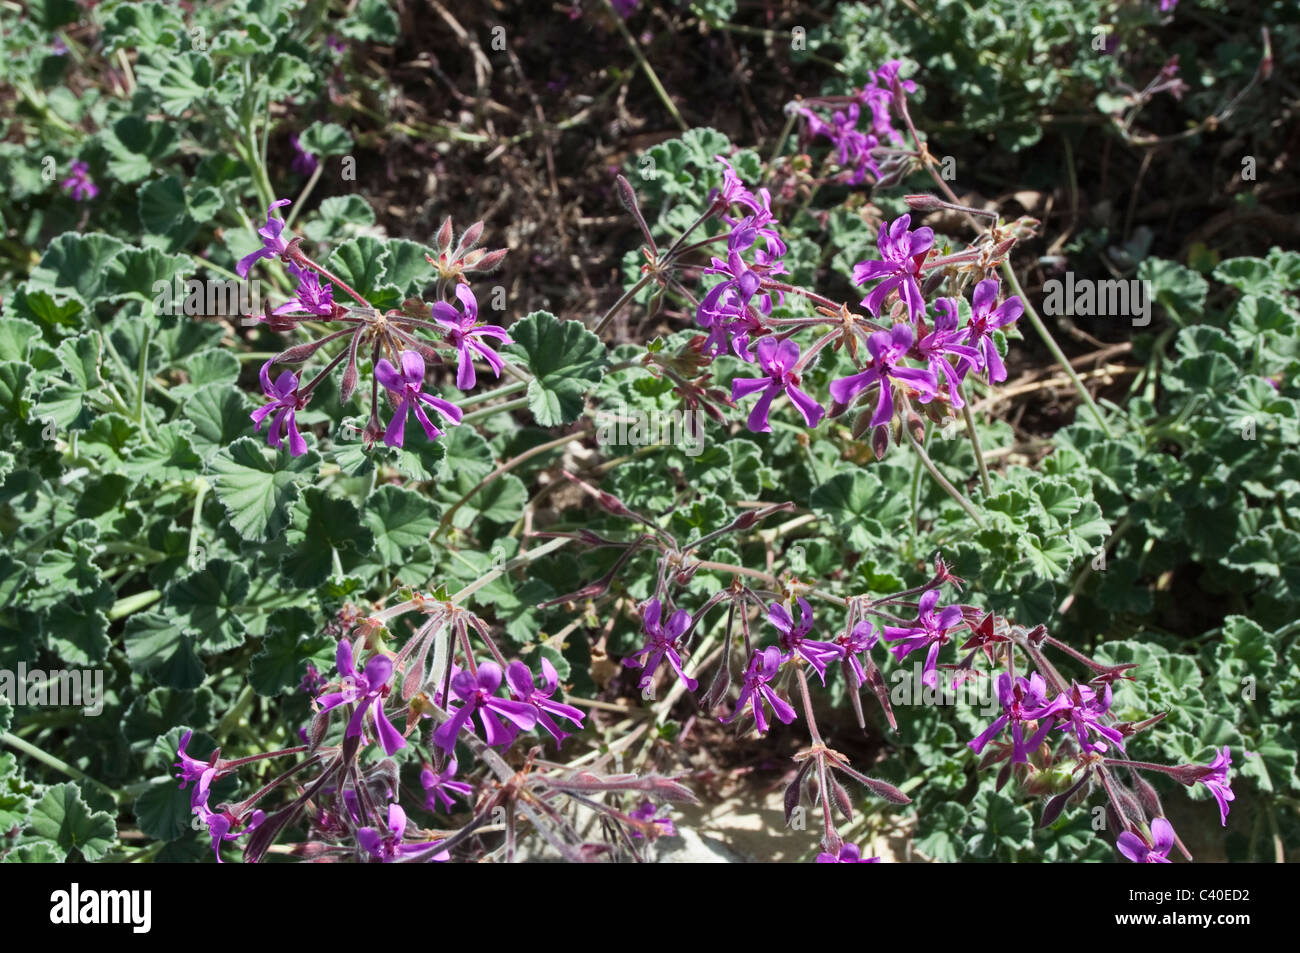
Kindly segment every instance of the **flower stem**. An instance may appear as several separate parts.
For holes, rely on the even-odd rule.
[[[462,424],[486,418],[500,412],[510,412],[527,407],[528,403],[528,397],[522,397],[496,406],[484,408],[462,416]]]
[[[963,403],[963,414],[967,430],[976,459],[983,489],[986,496],[992,496],[990,479],[975,421],[969,402],[965,398],[960,384],[958,384],[957,392]]]
[[[652,277],[649,273],[641,277],[635,284],[624,293],[606,313],[592,331],[599,336],[628,301],[632,299],[638,292],[650,282]]]
[[[980,528],[984,528],[985,524],[983,519],[977,510],[940,472],[922,446],[911,432],[910,428],[904,425],[903,430],[923,465],[930,474],[940,485],[971,517]]]
[[[590,431],[584,428],[575,432],[535,446],[521,453],[502,464],[486,476],[446,511],[432,537],[434,542],[449,527],[456,512],[467,502],[495,480],[531,458],[572,441],[588,436]]]
[[[122,800],[126,798],[125,794],[87,775],[82,771],[7,731],[0,732],[0,744],[4,744],[78,781],[93,784],[109,794],[116,800]]]
[[[130,595],[116,601],[107,613],[109,621],[115,621],[142,609],[161,599],[163,593],[157,589],[153,589]]]
[[[293,249],[294,253],[293,257],[299,264],[303,264],[315,270],[344,291],[365,308],[372,309],[372,305],[345,282],[322,266],[311,259],[295,246]]]
[[[535,549],[531,549],[509,561],[500,569],[495,569],[489,572],[479,579],[449,597],[452,603],[458,603],[504,574],[550,553],[568,543],[569,538],[558,538],[550,541]]]
[[[293,204],[290,211],[285,220],[285,229],[290,228],[303,204],[310,195],[323,173],[325,165],[323,160],[318,162],[317,166],[313,171],[308,181]]]

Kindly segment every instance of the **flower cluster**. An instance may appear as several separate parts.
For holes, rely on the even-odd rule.
[[[567,736],[560,722],[582,729],[585,713],[555,698],[561,677],[549,659],[541,658],[539,678],[520,660],[506,662],[483,620],[447,599],[416,592],[410,600],[367,616],[346,605],[331,628],[340,635],[335,654],[336,677],[327,682],[310,666],[304,684],[313,694],[314,716],[301,732],[302,745],[226,762],[217,750],[205,762],[187,754],[193,733],[186,732],[180,742],[176,767],[181,786],[194,785],[190,803],[209,829],[218,861],[222,844],[245,836],[244,860],[258,862],[291,821],[306,819],[307,839],[291,848],[293,854],[310,859],[395,863],[448,861],[454,846],[503,809],[512,815],[518,805],[501,799],[507,781],[526,804],[537,803],[565,794],[608,792],[638,794],[626,814],[614,798],[601,806],[632,841],[676,832],[661,802],[692,799],[689,792],[670,778],[621,774],[606,779],[594,773],[516,771],[496,754],[532,728],[549,733],[559,745]],[[460,836],[450,838],[413,823],[401,801],[400,767],[393,755],[409,748],[423,748],[418,757],[424,811],[451,815],[461,800],[475,813]],[[304,758],[241,802],[208,807],[212,786],[247,763],[289,756]],[[548,807],[545,816],[530,815],[533,825],[543,825],[567,861],[589,859],[581,834]],[[376,638],[392,620],[410,611],[424,620],[396,654],[377,647]],[[484,785],[481,778],[460,778],[456,749],[463,745],[494,773],[499,786]],[[269,814],[256,805],[292,779],[298,792],[288,805]],[[445,676],[429,672],[426,664],[436,642],[452,645]],[[494,660],[475,663],[469,632],[476,631]],[[340,711],[346,720],[331,744],[331,722]],[[435,720],[422,747],[420,727],[430,718]],[[315,768],[316,780],[299,782],[300,773]],[[513,833],[508,839],[507,858],[513,850]]]
[[[972,371],[985,374],[992,383],[1006,380],[1006,371],[996,337],[1024,312],[1019,296],[1000,299],[998,279],[990,277],[977,281],[968,304],[969,318],[962,323],[963,302],[949,295],[926,300],[927,270],[964,267],[978,261],[978,250],[937,260],[931,254],[936,239],[931,228],[913,228],[909,213],[880,226],[877,242],[879,258],[857,263],[853,281],[869,290],[859,304],[870,316],[852,314],[845,305],[818,309],[826,318],[772,319],[772,306],[792,291],[827,307],[834,304],[813,293],[782,284],[774,278],[785,271],[779,256],[784,252],[766,190],[755,196],[742,184],[731,165],[718,156],[725,168],[723,185],[711,202],[728,225],[726,260],[714,256],[703,273],[723,278],[708,290],[696,307],[696,321],[708,332],[699,347],[710,358],[725,351],[757,365],[761,375],[736,377],[731,384],[733,403],[758,395],[746,422],[752,432],[769,432],[772,401],[784,394],[810,427],[816,427],[828,412],[801,387],[801,378],[819,352],[828,345],[847,346],[857,355],[861,344],[868,358],[860,371],[830,383],[831,416],[842,414],[863,395],[875,396],[868,426],[885,429],[896,415],[896,395],[925,404],[947,405],[959,411],[965,404],[961,385]],[[793,338],[799,330],[825,324],[830,329],[804,351]],[[748,213],[738,219],[725,216],[732,207]]]
[[[913,81],[899,79],[900,61],[891,59],[876,71],[865,86],[853,96],[814,98],[799,110],[806,123],[806,134],[811,138],[826,138],[831,142],[838,165],[843,169],[839,180],[850,185],[860,185],[868,181],[879,182],[892,178],[898,163],[890,158],[899,155],[903,135],[895,129],[893,112],[895,96],[913,93],[917,87]],[[882,159],[887,168],[882,170]],[[829,119],[823,117],[829,112]]]
[[[345,405],[359,388],[359,359],[368,356],[371,368],[370,413],[362,435],[368,447],[382,437],[388,447],[404,446],[407,419],[413,414],[429,441],[443,434],[426,413],[430,408],[451,425],[459,424],[463,415],[455,404],[425,390],[429,362],[440,362],[439,347],[454,351],[456,359],[455,387],[466,392],[477,384],[475,361],[482,361],[498,378],[507,365],[495,347],[512,342],[501,326],[480,323],[477,301],[466,274],[493,270],[505,256],[505,250],[485,251],[475,247],[482,234],[481,222],[470,227],[453,249],[451,219],[445,220],[436,237],[437,257],[425,256],[437,273],[437,299],[432,304],[409,298],[400,309],[379,310],[336,275],[308,257],[300,248],[300,239],[286,235],[286,223],[274,213],[290,201],[282,199],[271,203],[264,226],[257,230],[263,244],[237,262],[236,273],[244,279],[258,261],[281,259],[297,284],[291,299],[259,318],[271,331],[312,333],[316,324],[343,325],[304,343],[294,344],[274,356],[261,368],[260,377],[267,403],[252,414],[257,432],[269,418],[267,443],[276,448],[287,442],[291,455],[305,454],[308,444],[298,428],[296,413],[306,407],[318,385],[337,368],[343,366],[339,397]],[[337,353],[308,382],[287,369],[272,379],[271,368],[278,364],[302,364],[336,341]],[[356,303],[346,306],[335,298],[343,292]],[[300,151],[301,171],[308,173],[307,154]],[[386,425],[381,419],[381,403],[391,411]]]

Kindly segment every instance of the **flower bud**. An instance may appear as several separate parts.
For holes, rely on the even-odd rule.
[[[450,251],[453,237],[453,231],[452,220],[449,215],[444,220],[435,237],[435,243],[437,248],[440,253],[445,254]]]
[[[910,208],[919,211],[939,211],[945,207],[943,202],[933,195],[925,194],[910,194],[903,197]]]
[[[456,257],[460,257],[466,252],[477,244],[481,237],[484,229],[484,223],[480,220],[468,227],[458,243],[456,251]]]
[[[886,423],[876,427],[872,436],[872,450],[878,460],[882,460],[888,451],[890,440],[889,427]]]

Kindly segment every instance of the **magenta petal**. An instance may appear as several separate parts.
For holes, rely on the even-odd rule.
[[[375,377],[379,380],[380,384],[390,391],[402,391],[404,387],[404,381],[395,367],[386,358],[382,358],[376,364],[374,370]]]
[[[425,363],[423,358],[417,350],[407,350],[400,353],[400,358],[402,366],[402,375],[406,383],[418,385],[423,382],[425,375]]]
[[[378,736],[381,745],[388,756],[392,756],[396,751],[405,747],[406,743],[403,736],[392,724],[384,712],[382,699],[377,698],[373,704],[373,708]]]

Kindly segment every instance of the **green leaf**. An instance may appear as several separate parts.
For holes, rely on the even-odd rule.
[[[156,248],[140,249],[126,248],[110,262],[104,291],[108,300],[136,300],[151,304],[159,297],[156,285],[160,282],[165,282],[170,293],[176,275],[189,273],[194,267],[193,260],[184,254],[169,255]]]
[[[274,696],[297,687],[306,673],[309,661],[315,664],[318,671],[326,671],[332,663],[337,643],[332,637],[321,632],[315,618],[299,606],[277,610],[271,615],[261,650],[250,660],[249,685],[262,696]]]
[[[510,327],[510,333],[515,342],[510,349],[520,355],[534,378],[527,390],[529,407],[539,425],[547,427],[573,422],[582,413],[585,395],[601,378],[607,363],[605,348],[598,337],[577,321],[561,321],[546,311],[532,313]]]
[[[397,306],[402,300],[401,290],[386,280],[387,262],[387,252],[383,242],[372,236],[365,235],[343,242],[328,259],[327,267],[343,281],[375,307],[381,310]],[[336,288],[336,300],[344,300],[346,292]]]
[[[106,278],[108,263],[127,245],[118,239],[102,233],[80,234],[69,232],[57,237],[49,244],[39,264],[32,272],[27,284],[29,291],[42,290],[74,297],[84,304],[92,304],[100,295]]]
[[[299,588],[313,588],[330,578],[335,555],[350,552],[365,554],[374,547],[374,536],[363,524],[357,508],[350,500],[329,496],[321,489],[312,487],[307,489],[294,506],[291,524],[285,535],[285,540],[290,549],[281,562],[281,571]]]
[[[56,352],[63,370],[62,377],[44,390],[35,409],[35,415],[40,418],[51,418],[57,426],[84,431],[89,427],[97,412],[95,401],[99,395],[103,381],[99,371],[101,340],[98,332],[90,332],[61,342]]]
[[[66,782],[49,787],[42,798],[33,806],[29,824],[33,833],[57,844],[66,855],[75,849],[88,861],[94,862],[101,858],[112,848],[117,832],[113,817],[105,812],[92,812],[83,799],[79,787],[74,783]]]
[[[1064,535],[1059,533],[1045,536],[1027,532],[1022,538],[1026,558],[1033,572],[1041,578],[1049,580],[1059,579],[1069,571],[1075,552],[1069,541]]]
[[[78,299],[44,290],[29,290],[29,285],[24,283],[4,301],[5,313],[13,317],[7,320],[26,319],[56,328],[76,328],[80,325],[79,317],[85,306]]]
[[[425,247],[415,242],[404,239],[389,239],[386,244],[388,259],[388,266],[386,280],[399,288],[404,296],[419,296],[432,279],[431,267],[426,259],[427,252]]]
[[[318,158],[348,154],[353,148],[353,138],[347,130],[337,124],[317,122],[307,128],[299,137],[299,144],[304,151]]]
[[[385,0],[361,0],[352,13],[341,21],[340,29],[344,36],[360,42],[392,45],[398,40],[399,22],[397,16]]]
[[[160,162],[176,150],[179,138],[179,129],[175,123],[163,122],[151,122],[131,113],[119,119],[99,136],[109,156],[108,169],[111,176],[124,184],[132,184],[149,177],[157,168]]]
[[[8,418],[16,420],[26,420],[31,406],[31,401],[25,398],[28,391],[28,382],[33,370],[24,362],[8,360],[0,362],[0,408]]]
[[[241,605],[248,593],[250,585],[249,575],[242,565],[223,559],[213,559],[203,568],[173,583],[167,591],[167,606],[186,620],[201,635],[201,649],[210,654],[234,648],[242,644],[247,632]]]
[[[977,793],[970,806],[970,816],[976,832],[971,844],[973,852],[980,857],[992,857],[999,848],[1005,851],[1015,851],[1032,847],[1032,818],[1030,812],[1002,794],[984,790]]]
[[[202,684],[205,676],[204,668],[195,651],[197,632],[173,616],[160,613],[136,613],[129,618],[125,627],[124,643],[129,662],[135,671],[148,673],[157,684],[176,689],[192,689]]]
[[[276,452],[263,448],[255,438],[243,437],[214,455],[209,465],[217,498],[225,507],[233,529],[251,542],[263,542],[283,529],[287,521],[289,508],[300,494],[300,481],[313,479],[321,457],[313,450],[299,457],[291,457],[285,447]]]
[[[195,450],[205,458],[210,457],[223,447],[230,445],[251,429],[247,399],[242,391],[232,388],[227,384],[214,383],[198,388],[183,404],[183,416],[194,424],[194,431],[190,439]]]
[[[429,540],[438,523],[440,508],[436,503],[419,493],[388,484],[376,488],[366,500],[364,519],[374,535],[374,543],[377,554],[387,566],[398,565],[404,556]]]
[[[965,806],[946,801],[920,813],[917,831],[916,848],[926,856],[937,862],[950,863],[960,861],[965,851],[965,840],[960,834],[967,820]]]
[[[27,12],[31,19],[47,31],[52,31],[67,24],[76,22],[80,15],[80,10],[74,0],[28,0],[27,7]]]
[[[194,814],[190,804],[191,792],[180,788],[175,782],[167,781],[152,785],[134,802],[133,813],[142,833],[155,840],[172,841],[191,833]]]
[[[319,218],[314,218],[304,226],[304,234],[313,241],[320,242],[335,240],[373,225],[375,221],[374,212],[364,198],[354,193],[343,196],[333,196],[322,200],[318,212]]]
[[[513,474],[504,474],[474,493],[456,512],[452,519],[452,525],[458,528],[467,528],[481,517],[496,523],[513,523],[521,517],[528,498],[527,489],[521,480]],[[477,480],[465,474],[459,474],[453,481],[440,483],[438,487],[438,497],[448,505],[453,505],[476,486]]]
[[[212,64],[205,54],[193,50],[179,55],[151,57],[151,62],[136,64],[136,76],[140,87],[149,90],[155,94],[163,111],[172,116],[179,115],[207,93],[212,84]]]
[[[1208,284],[1202,276],[1193,270],[1175,262],[1161,259],[1149,258],[1140,263],[1137,273],[1139,279],[1151,282],[1151,292],[1155,300],[1163,305],[1175,323],[1181,326],[1200,317],[1208,290]]]
[[[140,191],[138,201],[138,209],[141,222],[147,231],[156,235],[165,235],[185,220],[188,215],[188,207],[183,185],[177,176],[168,176],[151,182]]]
[[[874,516],[879,512],[883,489],[880,479],[872,473],[862,470],[854,470],[849,472],[839,473],[814,489],[810,501],[811,508],[830,522],[839,532],[850,548],[857,550],[864,549],[874,541],[883,540],[886,535],[885,529]]]

